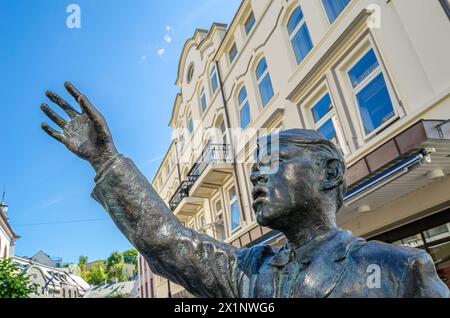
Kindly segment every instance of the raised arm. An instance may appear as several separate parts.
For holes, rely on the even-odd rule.
[[[50,100],[61,107],[71,119],[66,121],[45,104],[40,107],[50,119],[63,129],[60,133],[46,124],[42,124],[42,128],[51,136],[59,141],[80,158],[87,160],[96,171],[96,186],[92,195],[105,208],[121,231],[148,261],[153,271],[183,286],[194,295],[202,297],[239,297],[238,281],[242,279],[242,267],[239,262],[245,258],[245,252],[205,235],[196,232],[183,226],[168,208],[133,162],[118,153],[105,120],[92,104],[71,83],[66,83],[65,87],[81,107],[82,113],[78,112],[59,96],[51,91],[46,93]]]

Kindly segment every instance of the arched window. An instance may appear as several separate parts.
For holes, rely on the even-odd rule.
[[[274,93],[270,76],[267,66],[266,58],[262,58],[257,67],[256,72],[257,81],[263,107],[267,105],[274,95]]]
[[[202,87],[200,93],[200,101],[203,113],[204,111],[205,113],[207,106],[207,104],[205,91],[204,87]]]
[[[300,64],[302,60],[306,57],[313,47],[311,39],[301,8],[297,7],[290,17],[287,27],[289,36],[296,58],[297,63]]]
[[[243,86],[239,93],[239,100],[240,118],[241,128],[244,129],[248,126],[251,120],[250,108],[249,105],[246,88]]]
[[[213,95],[217,90],[218,88],[218,83],[216,67],[214,65],[210,74],[210,78],[212,90]]]
[[[190,111],[188,111],[187,120],[187,125],[189,133],[192,135],[193,131],[193,122],[192,115]]]

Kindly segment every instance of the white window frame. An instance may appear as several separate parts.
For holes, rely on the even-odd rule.
[[[312,52],[314,47],[314,43],[313,42],[313,46],[306,56],[298,63],[297,61],[297,57],[294,49],[292,41],[293,39],[297,34],[300,30],[303,25],[307,26],[304,14],[302,9],[301,6],[297,6],[292,11],[287,21],[286,28],[287,35],[288,35],[291,52],[294,58],[294,62],[297,66],[303,63],[311,53]],[[299,9],[301,10],[303,15],[302,19],[298,24],[291,34],[289,34],[288,26],[291,18],[292,18],[293,14],[297,8],[301,8]],[[309,30],[309,29],[307,28],[308,33],[312,43],[311,33],[310,35]]]
[[[190,134],[193,135],[194,131],[194,127],[192,115],[192,111],[190,110],[189,109],[186,122],[187,126],[187,129]],[[192,132],[190,129],[191,121],[192,123]]]
[[[308,118],[311,123],[314,130],[318,131],[320,127],[326,123],[330,119],[332,120],[336,134],[338,145],[342,151],[345,157],[346,156],[351,153],[350,152],[347,146],[345,137],[340,120],[339,116],[337,112],[335,100],[333,95],[327,83],[326,82],[322,84],[309,95],[313,97],[311,97],[303,104],[307,107],[304,107],[308,114]],[[312,111],[319,101],[328,94],[332,105],[332,109],[322,118],[316,122]]]
[[[200,106],[202,114],[206,113],[208,108],[208,105],[206,95],[206,91],[204,86],[202,86],[200,90],[199,96],[200,100]],[[205,103],[205,105],[203,105],[203,100]]]
[[[251,34],[255,27],[256,23],[256,17],[253,10],[250,10],[250,12],[247,16],[243,24],[244,28],[244,31],[247,37],[248,36]],[[247,30],[247,23],[249,20],[252,15],[254,20],[253,25],[251,27],[250,31]]]
[[[246,86],[244,85],[242,85],[239,90],[238,93],[239,114],[239,122],[240,128],[245,130],[246,129],[251,125],[252,121],[251,110],[248,96],[248,92]],[[242,126],[242,110],[246,103],[248,105],[250,116],[250,120],[246,127],[244,129]],[[240,95],[243,89],[245,89],[246,93],[246,97],[245,97],[244,101],[240,102]]]
[[[261,82],[265,79],[265,77],[269,75],[270,77],[269,68],[269,67],[267,63],[267,60],[264,55],[258,62],[256,65],[256,68],[254,73],[257,77],[257,73],[258,67],[261,63],[263,59],[265,60],[266,64],[266,68],[262,75],[261,74],[260,78],[257,78],[257,87],[260,100],[262,108],[266,108],[268,106],[275,96],[275,92],[273,86],[272,78],[270,78],[272,87],[273,95],[271,99],[264,105],[263,98],[261,92],[260,86]]]
[[[396,98],[387,73],[383,66],[382,60],[371,41],[363,42],[359,48],[355,48],[354,52],[356,52],[349,57],[352,61],[343,71],[348,87],[350,88],[353,100],[352,100],[358,116],[358,124],[362,137],[363,141],[366,141],[390,125],[400,117],[398,109],[399,109],[398,102]],[[383,75],[390,99],[393,107],[394,115],[370,133],[366,134],[360,110],[360,106],[356,95],[377,77],[381,73]],[[378,66],[360,83],[354,88],[348,73],[370,50],[373,50],[378,62]]]
[[[238,231],[242,228],[242,222],[241,213],[239,205],[238,195],[236,191],[236,187],[234,184],[229,187],[228,187],[226,192],[228,200],[228,208],[230,209],[229,214],[229,223],[228,221],[229,231],[230,235],[232,235]],[[239,215],[239,226],[234,229],[232,228],[233,222],[233,209],[232,207],[234,203],[236,203],[238,207]],[[235,197],[234,195],[235,199],[234,201],[230,196],[230,192],[234,187]]]
[[[232,45],[230,47],[228,51],[228,60],[230,65],[234,64],[233,63],[237,58],[237,56],[239,52],[235,41],[234,41]],[[235,48],[236,53],[234,57],[232,59],[232,55],[231,53],[233,48]]]
[[[210,73],[210,78],[211,90],[213,96],[219,89],[219,84],[217,72],[216,66],[214,65]],[[215,77],[217,85],[216,89],[214,89],[214,77]]]

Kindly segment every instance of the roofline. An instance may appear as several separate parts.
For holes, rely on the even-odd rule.
[[[181,100],[182,96],[182,95],[179,91],[176,96],[173,104],[171,118],[169,122],[169,125],[167,126],[171,127],[174,122],[175,118],[175,110],[177,102],[180,97]]]
[[[216,61],[216,59],[219,53],[222,49],[224,45],[224,43],[226,43],[231,32],[230,32],[236,22],[237,18],[242,12],[244,8],[244,4],[246,1],[247,0],[242,0],[240,5],[235,14],[230,24],[229,23],[229,28],[228,28],[226,33],[219,46],[217,49],[216,53],[213,58],[213,61]]]
[[[11,236],[11,241],[15,241],[19,239],[20,237],[14,231],[9,223],[9,222],[2,213],[0,213],[0,217],[3,221],[3,223],[5,223],[7,230],[10,232]]]
[[[183,57],[186,49],[189,43],[195,39],[198,33],[208,34],[207,35],[202,41],[201,40],[198,46],[200,46],[208,39],[209,39],[212,32],[215,28],[223,28],[227,29],[228,25],[224,23],[214,22],[213,22],[209,30],[197,28],[194,33],[194,34],[191,38],[187,39],[182,49],[179,60],[177,72],[177,78],[175,82],[175,85],[181,85],[181,81],[182,77],[180,73],[182,64]]]

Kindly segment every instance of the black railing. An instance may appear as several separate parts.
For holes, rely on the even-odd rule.
[[[189,191],[193,184],[193,182],[188,180],[189,181],[183,181],[180,186],[172,197],[169,202],[169,206],[172,211],[174,211],[183,199],[189,196]]]
[[[210,164],[219,163],[231,163],[232,161],[231,153],[230,149],[230,145],[226,144],[207,144],[191,170],[188,174],[189,181],[195,181],[204,171]]]
[[[187,180],[183,181],[180,186],[172,197],[169,202],[169,207],[173,212],[178,206],[184,198],[189,197],[189,192],[192,187],[198,178],[210,164],[217,163],[231,163],[232,161],[230,146],[227,144],[207,144],[203,150],[200,156],[190,171],[187,176]]]

